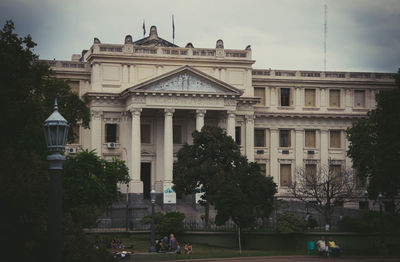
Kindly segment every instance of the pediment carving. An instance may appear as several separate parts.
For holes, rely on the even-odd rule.
[[[139,89],[137,90],[158,91],[174,91],[195,92],[215,93],[219,93],[232,92],[220,87],[206,80],[192,74],[188,72],[183,72],[173,76],[171,78],[165,79],[155,83]]]

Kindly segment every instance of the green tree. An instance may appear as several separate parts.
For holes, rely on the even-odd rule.
[[[239,248],[241,252],[240,228],[247,228],[255,225],[257,218],[267,218],[272,210],[274,195],[276,192],[276,186],[271,177],[266,177],[261,175],[259,166],[255,163],[249,163],[246,157],[241,155],[239,146],[220,128],[216,127],[204,126],[200,132],[194,132],[193,136],[194,140],[193,145],[189,145],[185,144],[182,149],[178,152],[178,160],[174,169],[174,177],[175,189],[178,194],[184,193],[191,194],[200,189],[200,192],[203,192],[201,204],[205,205],[208,211],[208,205],[213,205],[217,211],[216,220],[216,224],[220,225],[225,223],[229,220],[233,221],[238,227]]]
[[[48,163],[46,159],[47,151],[42,128],[43,121],[53,112],[54,97],[58,98],[59,110],[73,127],[80,123],[84,127],[88,127],[90,117],[87,105],[88,99],[85,97],[81,99],[71,91],[67,81],[53,78],[52,73],[48,65],[39,61],[33,50],[35,44],[30,36],[20,37],[14,33],[14,23],[8,20],[0,31],[0,107],[2,114],[0,125],[2,132],[0,139],[0,167],[2,171],[0,177],[0,200],[2,204],[2,216],[0,216],[0,231],[3,239],[0,252],[0,261],[43,261],[43,257],[47,254],[47,218],[49,183]],[[76,206],[85,205],[86,198],[80,199],[73,203],[67,199],[74,199],[70,189],[79,183],[72,181],[64,181],[64,195],[66,199],[65,206],[71,215],[64,217],[64,228],[68,233],[64,239],[66,249],[65,261],[105,261],[104,253],[94,250],[93,246],[83,233],[81,225],[77,226],[74,222]],[[84,195],[85,190],[91,191],[91,187],[84,188],[79,196]],[[111,166],[108,172],[113,172]]]
[[[368,181],[369,198],[376,199],[379,192],[382,192],[386,198],[391,199],[393,207],[395,202],[395,197],[398,195],[400,187],[400,178],[399,174],[400,166],[400,78],[400,69],[395,78],[396,87],[392,89],[381,90],[376,97],[377,104],[376,109],[369,112],[366,118],[361,119],[354,123],[347,131],[347,137],[350,142],[349,149],[347,153],[353,162],[353,166],[357,171],[358,175],[362,181]]]
[[[183,194],[192,194],[196,192],[204,193],[201,198],[200,204],[205,207],[205,222],[208,227],[209,215],[209,205],[212,204],[211,197],[214,193],[218,192],[218,188],[215,182],[218,176],[221,176],[226,173],[231,174],[236,167],[246,159],[241,156],[239,147],[221,128],[204,126],[200,132],[196,131],[193,134],[193,145],[184,144],[182,148],[178,151],[177,157],[178,159],[174,166],[174,189],[178,195]]]
[[[118,183],[129,183],[129,175],[127,167],[123,161],[115,158],[109,162],[99,157],[92,151],[85,150],[72,157],[68,157],[63,166],[63,203],[64,215],[72,217],[74,224],[82,228],[94,226],[99,216],[116,201],[120,199],[121,194],[118,189]]]

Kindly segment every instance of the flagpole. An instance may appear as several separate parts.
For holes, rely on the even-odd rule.
[[[174,45],[175,32],[174,17],[174,15],[172,15],[172,24],[173,34],[172,35],[173,39],[173,43]]]

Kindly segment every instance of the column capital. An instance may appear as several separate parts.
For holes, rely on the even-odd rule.
[[[196,111],[196,115],[200,117],[204,117],[205,113],[206,115],[206,110],[202,109],[197,109]]]
[[[236,116],[236,111],[234,110],[227,110],[228,119],[229,118],[235,118]]]
[[[93,111],[95,110],[91,111],[91,117],[93,118],[97,118],[101,119],[103,115],[103,111]]]
[[[298,132],[303,132],[304,130],[304,128],[295,128],[295,132],[297,133]]]
[[[165,108],[164,110],[165,116],[173,116],[173,114],[175,111],[175,109],[173,108]]]
[[[142,112],[142,108],[129,108],[129,112],[130,111],[132,116],[140,116],[141,112]]]
[[[246,123],[254,123],[255,116],[253,115],[245,115]]]

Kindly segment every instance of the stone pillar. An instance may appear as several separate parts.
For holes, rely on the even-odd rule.
[[[103,143],[102,134],[102,120],[103,112],[99,111],[92,111],[91,114],[91,129],[90,127],[91,133],[91,150],[95,150],[96,154],[101,157],[102,155],[102,141]]]
[[[235,139],[235,132],[236,118],[235,120],[236,115],[235,111],[231,110],[232,111],[227,111],[227,123],[226,127],[227,135],[231,136],[233,139],[234,141]]]
[[[96,63],[92,65],[92,73],[91,80],[92,90],[95,91],[99,91],[101,90],[100,73],[100,64]]]
[[[321,136],[320,147],[321,166],[323,168],[328,166],[328,164],[329,150],[328,152],[329,147],[328,130],[326,129],[321,129],[321,133],[320,138]]]
[[[303,144],[304,138],[303,133],[304,135],[304,130],[302,129],[296,129],[295,132],[295,141],[296,145],[295,150],[295,162],[296,168],[301,167],[303,167]]]
[[[278,148],[279,134],[279,130],[277,129],[270,129],[270,174],[273,178],[274,182],[279,186],[279,172],[278,167],[279,169],[278,162]]]
[[[134,84],[135,80],[135,65],[130,65],[129,68],[129,82],[130,84]]]
[[[302,103],[301,102],[301,91],[300,87],[295,87],[295,100],[294,98],[295,104],[295,108],[298,110],[302,109],[301,108]]]
[[[168,182],[172,182],[173,178],[173,114],[175,110],[172,108],[167,108],[163,111],[165,112],[164,125],[164,183]]]
[[[250,162],[254,162],[254,115],[246,115],[246,155],[248,159]]]
[[[196,110],[196,130],[200,132],[201,130],[204,125],[204,119],[206,112],[206,110]]]
[[[130,110],[132,118],[131,137],[131,170],[130,174],[131,180],[130,185],[131,183],[130,189],[132,193],[143,193],[143,183],[140,178],[141,170],[141,146],[140,123],[140,117],[142,109],[140,108],[132,108]]]

